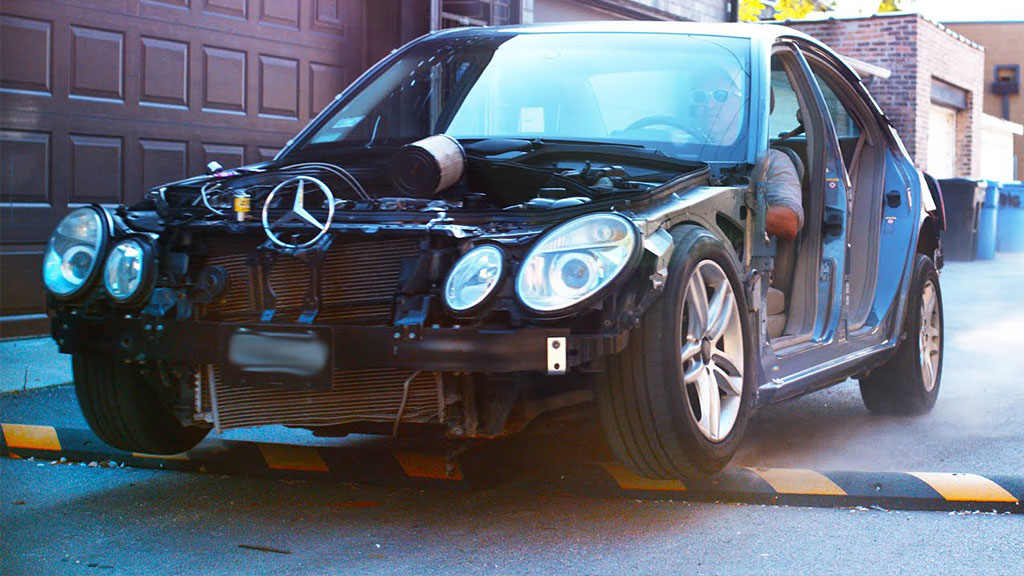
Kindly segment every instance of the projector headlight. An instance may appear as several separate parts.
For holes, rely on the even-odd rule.
[[[498,247],[491,245],[482,245],[471,250],[464,255],[451,270],[445,283],[444,296],[446,304],[455,312],[465,312],[481,304],[492,293],[502,277],[504,265],[503,253]]]
[[[540,239],[527,254],[517,276],[516,291],[521,302],[530,309],[540,312],[554,312],[573,306],[596,294],[616,278],[628,264],[637,247],[637,234],[633,224],[621,216],[613,214],[592,214],[577,218],[555,228]]]
[[[109,233],[106,217],[98,208],[88,207],[73,211],[62,219],[50,237],[44,254],[43,273],[44,284],[57,298],[66,299],[78,295],[92,283],[99,268],[98,261],[102,258]]]
[[[106,291],[115,301],[122,304],[136,301],[148,291],[153,275],[153,264],[150,250],[148,245],[135,238],[128,238],[117,243],[111,250],[106,260],[103,277]]]

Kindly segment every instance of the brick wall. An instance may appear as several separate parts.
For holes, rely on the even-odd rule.
[[[891,70],[892,74],[888,79],[875,78],[870,81],[869,90],[896,126],[906,146],[920,168],[927,169],[927,152],[929,111],[933,79],[939,79],[967,91],[967,108],[957,113],[957,174],[966,177],[976,176],[979,169],[979,155],[973,152],[980,128],[984,74],[984,52],[981,47],[939,24],[913,13],[854,19],[834,19],[810,22],[787,22],[787,24],[821,40],[838,52]]]

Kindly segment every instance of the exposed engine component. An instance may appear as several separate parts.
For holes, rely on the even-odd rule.
[[[432,195],[448,189],[461,179],[466,167],[466,154],[459,142],[447,135],[439,134],[406,145],[396,154],[392,162],[392,179],[395,190],[401,194],[422,197]]]

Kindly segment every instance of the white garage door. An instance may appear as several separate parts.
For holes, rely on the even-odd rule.
[[[956,110],[945,106],[931,105],[928,130],[927,171],[936,178],[949,178],[955,176],[956,146]]]

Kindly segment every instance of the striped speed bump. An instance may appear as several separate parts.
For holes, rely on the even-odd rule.
[[[829,471],[825,472],[803,469],[759,468],[730,469],[711,478],[694,481],[646,479],[618,464],[559,460],[525,465],[523,454],[506,448],[468,453],[453,466],[447,464],[443,454],[435,452],[369,449],[357,446],[315,447],[253,442],[208,440],[189,453],[167,456],[128,453],[108,447],[90,431],[3,423],[0,456],[53,460],[64,457],[72,461],[112,461],[135,467],[233,474],[302,477],[386,485],[429,482],[442,485],[473,487],[525,477],[529,481],[558,487],[578,494],[618,497],[720,501],[828,507],[874,506],[891,509],[972,510],[1024,513],[1024,476],[1008,477],[969,474],[904,472],[890,473]]]
[[[974,474],[941,473],[833,471],[824,472],[804,469],[766,468],[741,468],[729,469],[714,477],[692,481],[655,480],[643,478],[616,463],[603,463],[595,467],[582,467],[563,475],[563,482],[570,486],[584,486],[588,492],[615,496],[671,498],[673,494],[680,499],[707,501],[730,501],[751,503],[825,507],[878,507],[886,509],[971,510],[1024,513],[1024,477],[987,477]]]
[[[189,452],[173,455],[156,455],[125,452],[107,445],[90,431],[18,424],[2,424],[3,435],[0,441],[0,455],[15,458],[34,458],[53,461],[63,457],[76,462],[113,462],[131,467],[260,476],[299,476],[373,484],[441,483],[453,486],[463,484],[463,473],[459,465],[448,468],[443,452],[409,452],[353,447],[320,447],[241,441],[208,440]]]

